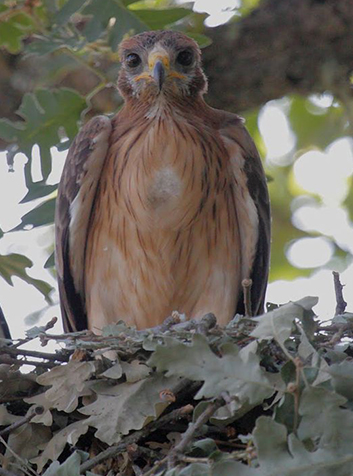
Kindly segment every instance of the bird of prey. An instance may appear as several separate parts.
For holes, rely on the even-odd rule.
[[[270,208],[265,176],[259,155],[239,116],[212,108],[206,104],[203,97],[207,87],[207,80],[201,66],[201,53],[196,43],[179,31],[154,31],[140,34],[124,40],[120,46],[121,69],[118,80],[118,87],[125,105],[113,118],[98,116],[86,123],[71,145],[59,187],[56,211],[56,262],[64,327],[68,331],[91,329],[98,334],[104,326],[121,320],[140,329],[158,325],[175,310],[196,319],[211,311],[215,314],[219,324],[224,325],[238,312],[244,313],[241,281],[246,278],[252,279],[251,305],[253,316],[262,312],[268,275],[270,238]]]

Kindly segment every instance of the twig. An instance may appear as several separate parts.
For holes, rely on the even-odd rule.
[[[189,463],[204,463],[204,464],[209,462],[209,458],[205,457],[195,457],[185,456],[181,456],[180,459],[182,462]]]
[[[217,322],[216,316],[212,313],[208,313],[204,315],[200,321],[197,326],[197,332],[203,334],[203,335],[207,335],[210,329],[214,328],[216,326]]]
[[[0,354],[4,354],[28,356],[38,358],[55,362],[55,361],[62,362],[69,362],[69,356],[62,355],[58,353],[56,354],[51,353],[47,353],[36,351],[21,349],[10,347],[1,347]]]
[[[196,457],[180,456],[180,461],[187,463],[208,463],[209,459],[205,457],[201,458],[202,457]],[[152,476],[163,464],[167,462],[169,457],[167,456],[162,459],[156,462],[152,468],[150,468],[147,472],[143,473],[143,476]]]
[[[43,414],[44,410],[43,406],[37,405],[39,406],[37,406],[30,410],[29,414],[23,417],[19,420],[10,425],[1,431],[0,432],[0,436],[3,437],[9,434],[16,429],[20,427],[26,423],[30,422],[35,416]]]
[[[27,462],[18,455],[7,443],[4,439],[4,438],[0,436],[0,441],[1,443],[6,449],[14,458],[18,463],[16,463],[16,465],[20,465],[21,471],[27,475],[39,476],[38,473],[28,466]],[[11,474],[10,472],[11,476],[14,476]]]
[[[352,331],[352,324],[353,323],[350,322],[342,324],[337,324],[337,332],[333,335],[329,341],[322,344],[322,345],[329,346],[333,346],[339,343],[344,334],[348,331]]]
[[[16,359],[8,355],[0,355],[0,364],[15,365],[19,366],[24,365],[28,365],[40,368],[47,369],[51,369],[56,366],[59,365],[53,362],[43,362],[31,360],[29,360],[26,358],[23,360]]]
[[[80,467],[80,474],[83,474],[105,460],[116,456],[120,453],[126,450],[127,446],[137,442],[151,433],[162,427],[166,424],[178,419],[192,412],[193,410],[193,405],[188,404],[161,417],[157,420],[151,423],[142,429],[134,432],[126,437],[122,442],[117,445],[115,445],[102,452],[93,458],[83,463]]]
[[[184,452],[194,437],[196,432],[200,429],[219,408],[224,405],[225,401],[224,397],[220,396],[214,401],[208,405],[204,411],[197,419],[195,423],[191,423],[186,431],[182,436],[180,442],[176,445],[174,447],[169,454],[168,461],[168,469],[171,469],[175,467],[175,463],[178,458],[178,454]]]
[[[163,333],[167,331],[175,325],[181,322],[179,315],[179,314],[174,312],[174,313],[166,318],[163,323],[154,327],[150,329],[153,333],[157,334],[159,333]]]
[[[168,456],[160,460],[155,463],[152,468],[151,468],[145,473],[143,473],[143,476],[152,476],[163,464],[167,462],[168,458]]]
[[[27,337],[23,339],[20,339],[16,342],[17,343],[12,345],[12,348],[16,348],[21,346],[31,341],[36,339],[39,336],[35,336],[33,337]],[[58,318],[57,317],[53,317],[49,322],[48,321],[44,327],[43,333],[53,328],[58,320]]]
[[[338,272],[334,271],[333,272],[334,284],[336,299],[336,306],[335,315],[343,314],[346,308],[347,304],[344,299],[343,296],[343,286],[340,281],[340,276]]]
[[[250,279],[243,279],[242,281],[243,295],[244,303],[245,317],[252,317],[251,302],[251,294],[252,280]]]

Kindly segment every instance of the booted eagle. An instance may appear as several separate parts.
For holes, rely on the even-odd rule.
[[[82,128],[70,148],[59,187],[56,212],[56,262],[63,319],[66,331],[89,329],[99,333],[103,326],[122,320],[140,329],[159,325],[174,309],[190,318],[199,318],[212,311],[221,325],[225,324],[238,312],[243,314],[242,279],[252,279],[251,306],[254,315],[262,312],[268,275],[270,239],[270,206],[265,176],[259,155],[239,116],[212,108],[206,104],[203,97],[207,87],[207,81],[201,66],[201,54],[196,42],[178,31],[155,31],[140,34],[123,41],[120,47],[121,69],[118,81],[119,90],[124,100],[124,107],[112,118],[99,116],[92,119]]]

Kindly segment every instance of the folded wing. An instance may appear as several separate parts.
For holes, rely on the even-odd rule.
[[[55,224],[56,258],[56,265],[62,314],[65,331],[69,332],[87,329],[87,318],[85,304],[85,257],[87,236],[96,193],[109,145],[109,140],[112,128],[110,119],[104,116],[97,116],[89,121],[81,130],[70,147],[59,186],[56,205]]]
[[[247,248],[251,245],[249,237],[251,230],[256,230],[255,244],[251,259],[252,260],[250,276],[246,276],[252,280],[251,299],[252,315],[260,315],[264,310],[264,303],[269,271],[271,231],[271,217],[269,197],[265,174],[260,157],[254,143],[246,129],[240,117],[229,113],[224,113],[223,119],[220,130],[222,135],[227,142],[236,146],[233,150],[234,156],[230,158],[235,180],[238,180],[239,168],[245,173],[249,195],[243,217],[238,217],[240,227],[244,232],[242,239],[242,255],[247,256]],[[236,313],[244,314],[244,308],[243,299],[239,299]],[[248,222],[249,233],[246,233],[246,226],[244,222]]]

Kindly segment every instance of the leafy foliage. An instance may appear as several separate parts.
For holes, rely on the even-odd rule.
[[[5,5],[0,5],[0,14],[4,20],[0,22],[0,46],[5,47],[9,52],[14,54],[19,53],[22,49],[22,40],[29,34],[35,30],[34,22],[30,15],[20,11],[18,12],[12,12],[10,8]]]
[[[236,397],[239,407],[247,400],[254,405],[270,397],[274,391],[273,386],[259,367],[259,360],[256,354],[256,347],[239,350],[233,345],[224,345],[220,350],[221,355],[217,357],[211,349],[205,337],[201,335],[195,335],[191,344],[184,344],[172,339],[166,341],[163,346],[158,346],[148,363],[161,371],[167,371],[167,376],[175,376],[187,378],[193,380],[200,380],[205,382],[195,396],[196,399],[216,397],[223,392],[229,392]]]
[[[16,142],[19,151],[23,152],[30,158],[33,145],[38,144],[40,149],[41,163],[41,172],[45,181],[48,177],[52,168],[51,162],[52,160],[50,148],[60,143],[60,130],[64,131],[67,137],[72,138],[77,132],[77,123],[81,113],[86,104],[84,99],[74,91],[63,88],[59,90],[50,91],[46,89],[39,89],[33,94],[28,92],[24,97],[21,106],[17,113],[24,121],[11,122],[5,119],[0,120],[0,137],[9,142]]]
[[[42,293],[48,303],[51,303],[50,295],[52,288],[49,284],[41,280],[36,279],[30,276],[27,272],[26,268],[29,268],[33,266],[33,262],[24,256],[16,253],[12,253],[7,255],[0,255],[0,274],[3,278],[8,284],[13,285],[13,277],[17,277],[28,283],[32,285]]]
[[[0,426],[7,428],[7,449],[2,447],[2,466],[17,475],[19,460],[23,469],[35,468],[40,475],[92,474],[89,469],[104,475],[111,469],[118,474],[134,475],[144,473],[165,476],[199,475],[222,476],[273,476],[350,474],[353,469],[351,446],[353,434],[352,394],[344,380],[353,378],[350,358],[351,342],[332,348],[333,334],[339,329],[333,324],[320,328],[311,309],[317,300],[310,297],[277,308],[257,319],[237,318],[224,329],[209,322],[202,335],[198,333],[199,323],[192,321],[182,323],[170,322],[164,331],[158,328],[140,332],[119,323],[106,329],[102,337],[84,331],[60,336],[50,334],[43,328],[30,331],[31,339],[40,338],[44,345],[51,339],[65,343],[67,347],[53,354],[42,353],[42,359],[31,373],[22,373],[9,362],[0,366],[13,384],[0,407]],[[14,357],[22,354],[21,346],[12,347],[5,343],[1,346],[2,354],[14,359],[17,367],[25,363],[31,352],[21,362]],[[348,314],[341,317],[347,332],[352,332]],[[284,405],[289,418],[283,420],[281,410]],[[226,411],[228,418],[222,419],[217,417]],[[0,388],[2,396],[5,387],[3,382]],[[21,413],[32,417],[23,420]],[[17,430],[10,425],[21,423]],[[43,365],[51,368],[43,373]]]

